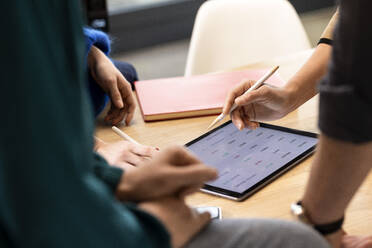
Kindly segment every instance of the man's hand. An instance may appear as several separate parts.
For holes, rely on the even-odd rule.
[[[172,247],[177,248],[182,247],[194,236],[204,227],[210,222],[210,217],[209,213],[205,213],[199,214],[194,210],[187,206],[183,200],[175,197],[168,197],[157,200],[148,202],[144,202],[139,205],[140,208],[151,214],[161,221],[168,231],[171,237]]]
[[[147,161],[137,169],[127,171],[123,174],[122,179],[118,186],[116,193],[118,199],[125,201],[143,201],[170,196],[183,196],[194,192],[200,189],[206,181],[214,180],[218,175],[215,169],[206,166],[183,148],[175,146],[163,150],[156,155],[151,161]]]
[[[253,81],[248,81],[240,84],[231,91],[229,92],[224,104],[223,111],[224,115],[228,115],[233,104],[235,103],[239,106],[231,114],[231,118],[236,127],[241,130],[244,128],[258,128],[258,121],[266,121],[278,119],[284,116],[294,109],[291,107],[294,105],[292,99],[290,91],[283,88],[273,88],[265,85],[247,94],[243,95],[255,82]]]
[[[372,248],[372,236],[359,236],[349,235],[345,235],[344,237],[343,235],[342,241],[341,248]]]
[[[97,146],[96,151],[107,160],[109,164],[122,168],[126,170],[142,165],[147,161],[149,161],[158,152],[155,148],[141,145],[134,144],[130,142],[126,141],[119,141],[111,144],[101,143]]]
[[[89,52],[88,57],[88,63],[90,71],[92,76],[95,80],[105,92],[109,95],[111,102],[111,107],[106,117],[105,118],[105,122],[109,123],[112,125],[116,125],[121,122],[125,118],[126,125],[129,125],[133,117],[135,108],[135,103],[131,87],[128,81],[124,77],[121,72],[117,69],[107,56],[96,47],[92,46]]]

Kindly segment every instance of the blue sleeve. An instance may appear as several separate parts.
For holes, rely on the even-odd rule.
[[[104,32],[97,30],[85,27],[84,26],[83,31],[85,36],[87,52],[89,52],[90,48],[94,45],[107,55],[109,55],[110,51],[110,40],[108,36]]]

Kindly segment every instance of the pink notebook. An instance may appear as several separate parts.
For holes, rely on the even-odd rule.
[[[236,85],[247,79],[257,80],[263,76],[270,68],[265,70],[252,70],[238,71],[210,74],[200,75],[188,77],[181,77],[139,81],[135,82],[135,86],[138,100],[143,117],[145,121],[151,121],[210,115],[221,113],[225,98],[228,92]],[[276,72],[264,83],[277,87],[282,87],[285,83]]]

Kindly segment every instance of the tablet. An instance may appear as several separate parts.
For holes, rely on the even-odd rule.
[[[260,123],[260,127],[254,130],[246,129],[239,131],[230,120],[224,124],[214,129],[185,145],[204,163],[217,169],[219,176],[215,181],[209,182],[203,187],[202,191],[231,199],[240,201],[251,195],[264,186],[291,168],[303,159],[313,153],[318,140],[316,134],[263,123]]]

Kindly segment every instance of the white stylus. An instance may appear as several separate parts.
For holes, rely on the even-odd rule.
[[[112,126],[112,130],[119,136],[125,140],[126,140],[135,144],[139,145],[140,143],[135,140],[125,133],[118,128],[114,126]]]

